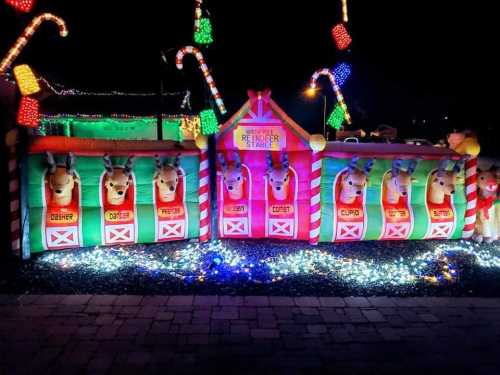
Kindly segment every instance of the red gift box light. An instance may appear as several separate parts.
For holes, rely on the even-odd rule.
[[[18,11],[26,13],[32,12],[31,11],[35,3],[35,0],[6,0],[6,3],[11,6]]]
[[[352,40],[347,30],[343,24],[338,24],[332,28],[332,36],[338,49],[340,50],[344,50],[348,48],[352,41]]]
[[[30,97],[22,97],[20,103],[17,119],[18,124],[23,126],[35,128],[38,127],[40,120],[40,108],[38,100]]]

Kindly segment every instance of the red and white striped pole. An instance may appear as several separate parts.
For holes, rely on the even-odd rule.
[[[201,135],[196,138],[196,143],[200,151],[199,181],[199,212],[200,216],[199,229],[199,242],[205,242],[209,241],[211,236],[210,219],[210,179],[209,164],[208,145],[208,141],[206,137]]]
[[[312,135],[309,141],[312,152],[311,158],[310,195],[310,223],[309,240],[310,244],[315,245],[319,243],[321,220],[321,204],[320,200],[321,196],[321,181],[322,159],[322,153],[326,145],[326,139],[321,135]]]
[[[465,183],[466,201],[467,203],[465,215],[465,221],[462,236],[463,239],[468,239],[472,238],[475,229],[476,221],[477,193],[477,157],[471,157],[466,161],[465,166]]]
[[[21,256],[21,216],[20,193],[20,181],[19,176],[16,144],[17,144],[18,131],[16,128],[8,131],[6,138],[6,145],[8,149],[8,163],[9,185],[9,198],[10,208],[9,212],[10,220],[11,246],[12,253],[17,256]]]

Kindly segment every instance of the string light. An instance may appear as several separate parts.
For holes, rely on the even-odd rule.
[[[36,77],[29,66],[25,64],[16,66],[13,70],[20,92],[24,96],[32,95],[38,93],[41,89],[39,85]]]
[[[40,116],[39,103],[36,99],[29,97],[21,97],[17,118],[17,123],[23,126],[35,128],[39,126],[40,120]]]
[[[333,72],[336,81],[339,87],[342,87],[347,80],[351,74],[351,66],[347,63],[343,62],[343,63],[338,64],[334,67]]]
[[[339,50],[344,50],[348,48],[352,41],[352,40],[347,30],[343,24],[338,24],[332,28],[332,36],[336,45]]]
[[[212,109],[208,109],[200,112],[201,129],[201,133],[204,135],[209,135],[216,134],[219,130],[219,126],[217,118],[213,110]]]
[[[16,10],[24,13],[28,13],[31,12],[35,4],[35,0],[6,0],[6,4],[10,5],[12,7]]]
[[[348,21],[348,13],[347,0],[342,0],[342,10],[343,22],[347,23]]]
[[[336,104],[335,108],[334,109],[330,115],[327,121],[327,125],[328,124],[333,128],[339,130],[341,127],[345,117],[345,114],[342,108],[339,104]]]
[[[199,28],[194,34],[194,39],[195,43],[202,45],[209,45],[213,43],[212,28],[211,22],[209,18],[205,17],[200,19],[199,24]]]
[[[68,31],[66,27],[65,21],[61,18],[49,13],[45,13],[34,18],[29,25],[28,25],[4,58],[0,63],[0,76],[5,74],[5,73],[12,63],[19,55],[28,42],[36,31],[41,25],[44,21],[51,21],[56,23],[59,28],[59,33],[61,37],[65,37],[68,35]]]
[[[126,247],[87,250],[45,253],[39,262],[65,269],[80,267],[95,272],[112,272],[131,267],[138,268],[145,272],[162,273],[188,281],[203,282],[209,280],[219,281],[234,278],[242,278],[250,282],[263,283],[278,282],[293,276],[314,275],[330,279],[335,279],[361,287],[410,285],[419,282],[434,284],[445,284],[456,281],[460,275],[457,266],[452,260],[455,256],[466,255],[472,257],[480,268],[500,268],[500,252],[498,247],[481,247],[477,244],[463,241],[437,245],[433,249],[414,256],[383,262],[378,259],[363,259],[343,256],[335,252],[317,249],[306,249],[261,259],[251,259],[218,240],[207,244],[190,244],[180,249],[169,252],[160,251],[164,245],[155,245],[154,249],[143,245]]]

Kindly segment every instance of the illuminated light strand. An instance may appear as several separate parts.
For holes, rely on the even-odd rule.
[[[203,17],[200,21],[200,25],[199,30],[195,32],[194,37],[195,44],[196,43],[202,45],[209,45],[214,42],[213,41],[212,30],[212,25],[210,19],[207,17]]]
[[[194,25],[194,29],[195,33],[200,31],[200,23],[202,15],[202,0],[195,0],[195,8]]]
[[[352,41],[352,39],[349,34],[347,30],[343,24],[336,24],[332,29],[332,36],[337,47],[340,51],[344,50],[348,48]]]
[[[38,100],[27,96],[21,97],[17,118],[17,123],[23,126],[35,128],[40,124],[40,108]]]
[[[336,278],[360,286],[398,286],[412,284],[421,281],[433,284],[449,283],[457,280],[459,275],[457,267],[449,258],[462,254],[473,257],[477,265],[484,268],[500,268],[500,252],[498,247],[486,249],[475,243],[461,241],[454,244],[442,244],[417,256],[405,258],[401,257],[392,261],[381,262],[376,259],[365,260],[347,257],[323,250],[309,249],[253,261],[226,246],[219,241],[206,244],[189,244],[185,247],[167,255],[156,254],[146,247],[132,248],[111,248],[82,251],[53,252],[44,254],[40,259],[41,262],[65,269],[80,267],[96,272],[112,272],[129,267],[137,267],[146,272],[163,273],[177,277],[183,280],[194,280],[203,282],[210,278],[219,278],[243,277],[250,281],[261,283],[279,282],[288,277],[304,275],[314,275],[330,278]]]
[[[41,89],[36,77],[29,66],[25,64],[16,66],[13,70],[16,80],[17,84],[22,95],[25,96],[32,95],[38,93]]]
[[[348,11],[347,0],[342,0],[342,12],[343,22],[347,23],[349,19],[348,18]]]
[[[340,129],[344,120],[345,116],[344,112],[342,108],[339,104],[336,104],[335,108],[334,109],[330,115],[327,121],[327,125],[328,123],[332,128],[336,129]]]
[[[6,0],[6,4],[10,5],[11,6],[16,10],[24,13],[28,13],[32,11],[34,4],[35,6],[35,0]]]
[[[310,89],[314,91],[317,87],[317,81],[320,76],[325,76],[329,78],[332,88],[335,93],[338,103],[341,107],[344,112],[344,116],[347,123],[350,124],[352,123],[352,120],[340,89],[336,81],[333,73],[327,68],[323,68],[315,72],[311,78],[310,83]]]
[[[213,110],[212,109],[208,109],[200,112],[201,132],[204,135],[210,135],[218,133],[219,129],[219,124],[216,116]]]
[[[209,87],[212,95],[222,115],[227,112],[225,107],[221,96],[217,88],[214,80],[209,70],[202,53],[196,47],[190,46],[185,46],[178,51],[176,57],[176,63],[177,69],[182,70],[183,68],[183,60],[186,54],[190,54],[194,55],[198,62],[200,68],[204,76],[205,80]]]
[[[351,66],[347,63],[343,62],[338,64],[334,67],[333,72],[335,79],[340,88],[341,87],[342,87],[350,76],[351,74]]]
[[[36,31],[41,25],[44,21],[51,21],[56,23],[59,28],[59,33],[61,37],[65,37],[69,34],[64,20],[61,18],[49,13],[44,13],[34,18],[31,22],[25,29],[14,45],[9,51],[0,64],[0,76],[5,74],[7,70],[18,56]]]

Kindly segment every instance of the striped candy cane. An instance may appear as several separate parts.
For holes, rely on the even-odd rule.
[[[319,240],[321,220],[321,210],[320,197],[321,189],[320,185],[321,181],[322,155],[322,151],[312,151],[312,160],[310,194],[310,233],[309,240],[310,244],[314,245],[318,244]]]
[[[20,195],[20,183],[17,156],[17,141],[18,133],[17,129],[13,129],[8,132],[6,144],[8,148],[8,162],[9,184],[9,194],[10,210],[9,214],[10,220],[11,244],[11,249],[14,255],[19,256],[21,247],[20,243],[21,231],[21,218]]]
[[[200,26],[200,22],[202,14],[202,0],[195,0],[195,10],[194,27],[194,31],[197,32],[199,31]]]
[[[44,13],[34,18],[31,22],[25,29],[14,45],[9,51],[0,64],[0,75],[4,75],[7,70],[11,65],[14,60],[18,57],[22,50],[26,45],[36,31],[44,21],[53,21],[58,25],[59,29],[59,33],[61,37],[65,37],[68,35],[68,31],[66,27],[65,21],[59,17],[49,13]]]
[[[348,124],[352,123],[351,117],[349,113],[342,94],[333,73],[327,68],[323,68],[315,72],[311,78],[310,83],[310,89],[314,90],[317,86],[317,81],[320,76],[327,76],[329,79],[336,96],[339,104],[344,111],[345,119]]]
[[[221,114],[225,114],[227,112],[220,94],[216,86],[212,76],[209,71],[208,67],[205,62],[203,55],[196,47],[191,46],[187,46],[182,48],[177,52],[176,59],[176,65],[179,70],[183,70],[183,59],[186,54],[193,54],[196,58],[202,71],[206,81],[215,100]]]
[[[200,229],[200,234],[199,238],[200,242],[205,242],[209,240],[211,235],[210,230],[210,185],[209,166],[208,153],[208,149],[201,149],[200,152],[199,185],[199,193]]]
[[[475,228],[476,222],[477,191],[477,157],[472,157],[466,161],[465,168],[465,186],[467,206],[465,214],[465,223],[462,234],[462,239],[469,239],[473,236]]]

